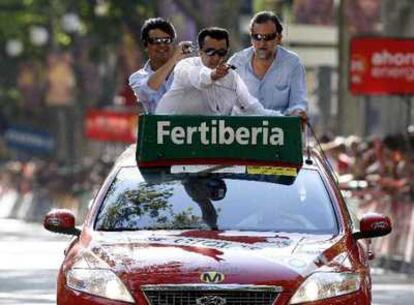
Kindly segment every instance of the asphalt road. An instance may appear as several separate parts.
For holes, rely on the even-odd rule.
[[[57,270],[63,258],[63,252],[70,238],[65,236],[49,233],[38,224],[28,224],[20,221],[0,218],[0,305],[48,305],[55,304],[55,295]],[[402,305],[413,304],[414,294],[414,277],[410,278],[402,274],[390,273],[383,270],[374,270],[373,280],[374,284],[373,289],[374,305]]]

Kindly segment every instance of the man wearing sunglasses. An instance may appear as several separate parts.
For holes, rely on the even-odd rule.
[[[147,113],[153,113],[160,99],[170,88],[173,78],[172,71],[177,62],[187,56],[187,52],[188,42],[181,42],[175,47],[176,32],[173,25],[169,22],[161,18],[151,18],[145,21],[141,29],[141,39],[146,49],[149,59],[143,68],[132,74],[129,78],[129,84],[134,91],[139,101],[143,104],[144,108]]]
[[[245,83],[250,93],[267,109],[271,109],[280,111],[286,115],[296,115],[301,116],[305,121],[307,117],[306,111],[308,106],[304,68],[297,55],[280,46],[282,39],[282,25],[278,18],[273,12],[264,11],[256,14],[252,19],[250,23],[251,40],[252,46],[237,53],[230,58],[229,63],[237,67],[237,71]]]
[[[226,29],[214,27],[202,29],[198,35],[199,56],[181,60],[176,66],[174,70],[174,79],[171,88],[162,98],[157,108],[155,113],[160,114],[184,114],[219,115],[242,114],[280,115],[280,112],[266,109],[252,96],[249,93],[245,85],[239,76],[225,60],[228,53],[229,45],[229,35]]]

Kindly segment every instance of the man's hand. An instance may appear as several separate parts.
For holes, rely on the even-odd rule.
[[[174,51],[172,55],[167,62],[157,69],[149,78],[147,83],[150,88],[154,90],[159,90],[162,85],[166,80],[174,68],[177,63],[182,59],[192,56],[192,54],[185,52],[189,49],[185,46],[189,46],[192,44],[191,41],[182,41],[176,46]]]
[[[288,114],[290,116],[297,116],[301,118],[301,124],[302,130],[305,130],[306,125],[308,121],[308,117],[306,112],[300,109],[297,109]]]
[[[306,112],[300,109],[297,109],[295,110],[288,114],[288,115],[293,116],[298,116],[300,117],[302,122],[305,123],[308,121],[308,117]]]
[[[214,82],[215,81],[227,75],[230,68],[230,65],[224,63],[220,63],[211,73],[211,78]]]
[[[176,63],[182,59],[192,56],[193,56],[193,46],[191,41],[181,41],[176,47],[175,51],[174,52],[173,57]]]

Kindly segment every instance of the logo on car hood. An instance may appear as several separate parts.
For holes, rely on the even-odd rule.
[[[224,274],[219,272],[214,271],[211,271],[207,272],[203,272],[200,277],[201,281],[205,282],[206,283],[218,283],[223,282],[225,278]]]
[[[196,304],[199,305],[225,305],[226,303],[226,299],[219,296],[215,296],[211,295],[212,296],[207,296],[201,297],[196,299]]]

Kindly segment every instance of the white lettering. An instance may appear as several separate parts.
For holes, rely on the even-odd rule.
[[[219,123],[219,144],[224,144],[229,145],[233,143],[235,135],[234,136],[234,131],[231,127],[227,127],[225,126],[225,122],[222,120],[220,120]],[[227,138],[226,136],[227,134]]]
[[[403,52],[399,52],[393,53],[392,52],[385,49],[381,50],[383,51],[373,53],[371,59],[371,63],[375,66],[395,66],[414,65],[414,53]]]
[[[17,142],[26,145],[35,146],[39,148],[53,149],[54,143],[53,139],[45,138],[44,138],[40,135],[25,133],[23,131],[19,131],[10,129],[11,130],[7,130],[4,137],[10,141]]]
[[[251,143],[252,145],[256,145],[257,144],[257,140],[258,134],[262,133],[262,128],[260,127],[253,127],[252,130],[252,138]]]
[[[374,53],[372,56],[372,64],[375,65],[382,65],[383,63],[383,58],[381,54],[379,53]]]
[[[170,126],[170,122],[168,121],[158,121],[157,124],[157,144],[164,144],[163,139],[164,136],[168,136],[170,134],[169,131],[170,130],[164,131],[164,127],[166,127]]]
[[[393,79],[410,82],[414,80],[414,67],[373,67],[371,71],[371,75],[373,78],[384,79]]]
[[[248,129],[245,127],[241,127],[236,130],[236,141],[241,145],[245,145],[249,144],[250,133]]]
[[[187,144],[192,144],[193,134],[197,131],[197,127],[187,127]]]
[[[217,144],[217,129],[216,124],[217,126],[217,122],[216,120],[212,120],[211,140],[211,144]]]
[[[184,144],[185,135],[185,131],[183,127],[174,127],[171,132],[171,139],[173,143],[179,145]]]
[[[269,141],[271,145],[284,145],[284,134],[282,129],[280,128],[275,127],[271,129],[271,133]]]
[[[230,145],[234,144],[245,145],[274,145],[280,146],[285,145],[284,140],[284,130],[278,127],[269,127],[269,121],[264,120],[261,127],[241,127],[235,128],[231,126],[226,126],[226,120],[213,120],[210,122],[203,122],[198,126],[185,126],[187,127],[176,126],[170,129],[172,123],[168,121],[157,121],[157,144],[163,144],[170,141],[172,143],[176,145],[190,145],[194,143],[194,136],[199,137],[199,141],[196,137],[195,142],[201,142],[202,145],[212,145],[216,144],[223,145]]]
[[[268,145],[268,130],[267,125],[268,127],[268,121],[263,121],[262,125],[267,127],[265,128],[263,128],[263,143],[264,145]]]
[[[207,126],[206,122],[204,122],[200,124],[199,130],[201,138],[201,143],[204,145],[209,145],[209,142],[207,138],[207,134],[209,130],[209,128]]]

